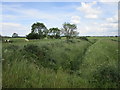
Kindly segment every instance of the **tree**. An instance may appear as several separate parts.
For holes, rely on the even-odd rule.
[[[2,37],[0,33],[0,41],[4,39]]]
[[[65,36],[66,36],[67,40],[68,40],[73,36],[77,34],[75,30],[77,29],[77,26],[74,24],[66,23],[66,21],[63,25],[62,31]]]
[[[34,23],[31,27],[32,27],[31,31],[32,29],[31,33],[38,33],[41,39],[42,38],[46,36],[47,36],[48,31],[45,25],[42,23],[36,22],[38,23]]]
[[[56,28],[50,28],[49,30],[49,34],[53,36],[55,38],[60,38],[60,29]]]
[[[75,31],[72,32],[72,37],[75,37],[79,35],[79,32]]]
[[[60,38],[61,31],[59,30],[61,29],[57,29],[55,38]]]
[[[17,33],[13,33],[12,37],[18,37],[18,34]]]

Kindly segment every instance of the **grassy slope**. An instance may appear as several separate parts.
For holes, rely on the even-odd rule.
[[[94,85],[89,82],[90,79],[91,81],[92,75],[98,68],[103,66],[110,65],[113,67],[117,66],[117,53],[118,51],[117,42],[113,41],[109,39],[97,39],[97,42],[92,44],[92,43],[86,41],[80,40],[74,40],[74,42],[70,43],[66,43],[65,40],[38,40],[27,42],[24,41],[24,39],[19,39],[15,38],[13,44],[3,43],[3,57],[4,61],[3,62],[3,87],[44,87],[54,87],[62,88],[65,87],[78,87],[82,88],[93,87],[97,87],[97,85]],[[47,58],[49,58],[55,61],[56,62],[55,67],[57,68],[57,72],[54,71],[53,67],[50,69],[51,66],[47,67],[43,67],[42,65],[35,65],[37,64],[32,61],[37,60],[31,57],[25,58],[27,54],[23,55],[23,52],[19,51],[22,49],[23,50],[24,45],[28,45],[26,44],[33,44],[39,46],[39,48],[48,48],[47,54]],[[12,50],[15,48],[7,48],[11,45],[19,46],[18,47],[18,49]],[[116,87],[115,85],[111,86],[110,85],[106,86],[102,86],[105,87]],[[93,42],[95,38],[88,38]],[[70,74],[72,70],[73,74]],[[54,66],[53,63],[52,66]]]
[[[105,64],[109,65],[107,64],[115,66],[117,65],[117,62],[118,58],[117,60],[118,56],[118,43],[110,40],[100,40],[98,41],[93,45],[89,48],[84,59],[84,63],[85,63],[89,64],[87,66],[88,68],[87,69],[91,69],[92,67],[95,68],[93,67],[98,67],[103,64],[104,66],[104,64],[107,65]],[[89,67],[90,65],[90,68]]]
[[[103,67],[111,67],[116,68],[117,72],[118,70],[118,42],[115,42],[109,39],[99,39],[97,42],[90,47],[88,49],[85,56],[83,61],[84,61],[81,67],[82,67],[81,72],[84,72],[82,73],[84,77],[85,78],[91,79],[90,78],[92,77],[93,73],[97,71],[97,70],[102,68]],[[112,86],[103,86],[105,85],[101,86],[102,87],[115,87],[114,85]]]

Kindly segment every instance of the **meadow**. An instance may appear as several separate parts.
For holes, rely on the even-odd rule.
[[[2,82],[3,88],[115,88],[119,87],[120,82],[120,78],[118,64],[118,44],[119,42],[118,37],[88,37],[87,36],[88,40],[85,40],[80,38],[76,39],[71,39],[68,43],[64,38],[62,39],[47,39],[35,40],[25,41],[25,38],[9,38],[14,41],[11,43],[7,43],[3,42],[2,45]],[[7,38],[2,38],[5,39],[9,39]]]

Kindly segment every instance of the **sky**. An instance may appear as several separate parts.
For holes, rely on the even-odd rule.
[[[40,22],[45,24],[48,29],[54,27],[62,28],[62,24],[65,22],[69,22],[72,24],[76,24],[77,26],[77,31],[78,31],[80,36],[113,36],[118,35],[118,3],[116,2],[102,2],[102,0],[98,1],[86,2],[2,2],[2,4],[0,4],[1,9],[2,7],[2,13],[0,13],[0,16],[3,18],[0,18],[2,22],[0,22],[0,24],[2,28],[2,35],[7,36],[12,36],[13,33],[18,33],[18,35],[23,36],[24,36],[31,32],[31,25],[36,22]],[[8,1],[10,0],[6,0]]]

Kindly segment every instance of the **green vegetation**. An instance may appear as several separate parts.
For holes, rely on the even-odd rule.
[[[63,35],[67,38],[68,41],[70,38],[76,37],[79,33],[76,31],[75,31],[77,28],[78,27],[74,24],[66,23],[66,21],[63,25],[63,28],[60,29],[56,27],[55,29],[54,27],[52,28],[47,29],[47,28],[44,24],[44,23],[37,22],[35,23],[31,26],[31,33],[30,33],[25,37],[28,39],[38,39],[49,38],[54,39],[52,38],[59,39],[60,39],[62,34]]]
[[[70,39],[67,42],[64,38],[60,39],[44,39],[25,41],[25,38],[9,38],[14,42],[12,43],[5,43],[3,42],[2,54],[3,72],[3,87],[12,88],[98,88],[96,87],[105,88],[115,88],[119,87],[120,77],[119,78],[118,65],[118,41],[114,41],[111,39],[117,40],[117,37],[109,37],[111,38],[105,37],[98,38],[96,37],[87,37],[89,38],[83,37],[85,38]],[[7,38],[2,38],[5,39]]]

